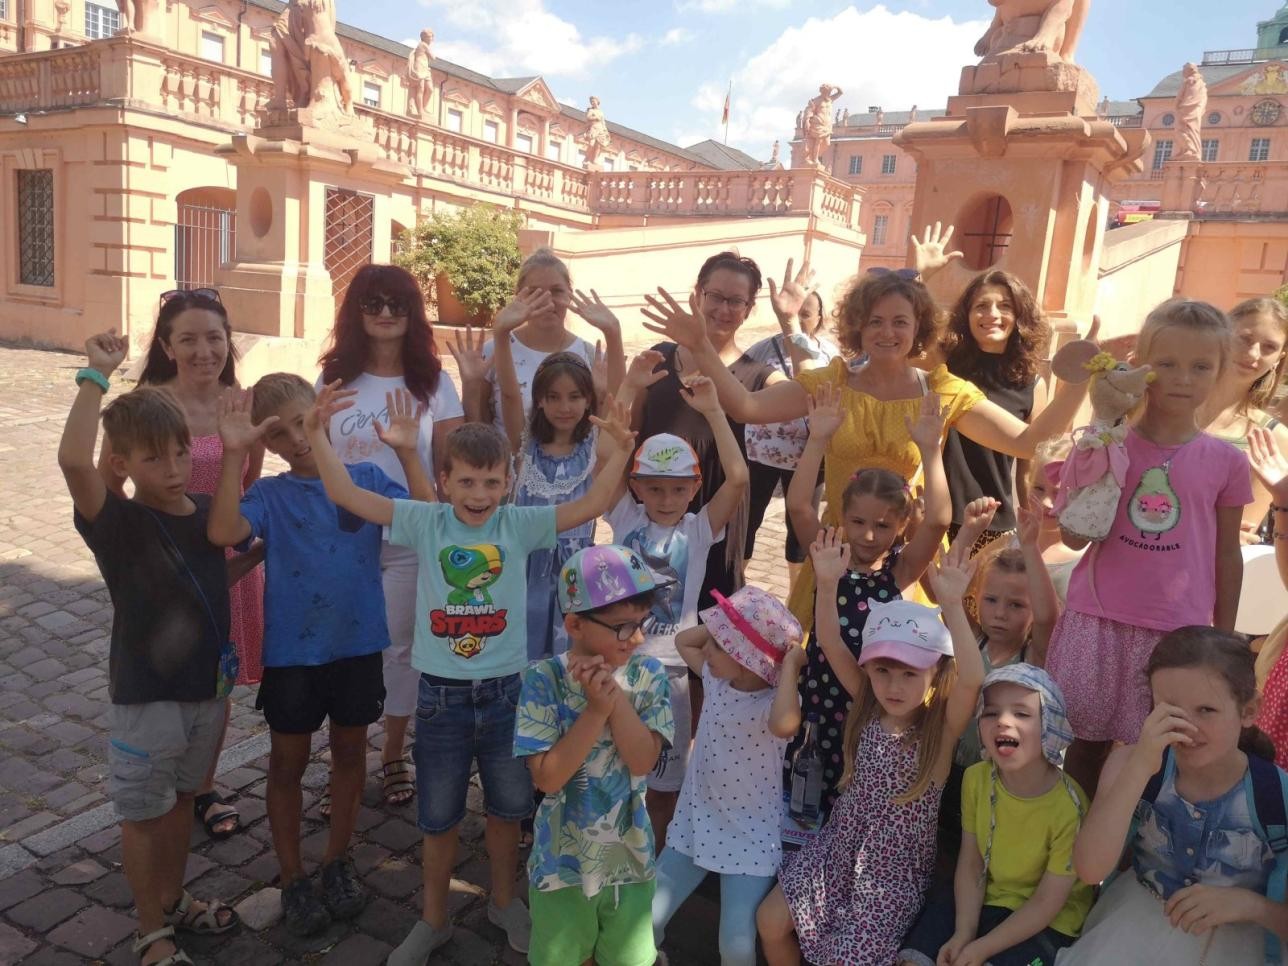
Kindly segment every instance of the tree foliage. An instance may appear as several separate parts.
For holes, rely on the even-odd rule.
[[[394,261],[416,277],[427,297],[432,297],[436,277],[443,274],[450,282],[457,298],[473,316],[489,318],[512,297],[521,259],[518,243],[518,231],[522,224],[520,213],[484,204],[478,204],[447,214],[437,214],[403,233]]]

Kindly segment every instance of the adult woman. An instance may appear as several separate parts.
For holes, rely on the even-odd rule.
[[[593,290],[589,297],[573,289],[568,266],[549,249],[538,249],[520,264],[515,292],[546,293],[550,296],[549,308],[533,315],[509,334],[511,353],[524,409],[522,422],[527,423],[531,406],[531,381],[542,360],[556,352],[574,352],[594,368],[597,364],[598,349],[567,330],[566,323],[569,309],[604,334],[603,359],[607,386],[619,386],[625,372],[620,322]],[[451,348],[460,368],[467,415],[470,421],[491,421],[504,432],[499,382],[490,368],[494,345],[490,341],[482,349],[483,366],[468,346]],[[601,397],[605,387],[599,386]]]
[[[781,287],[776,287],[773,278],[769,280],[770,302],[781,329],[779,334],[760,341],[746,351],[747,357],[772,367],[785,378],[791,378],[799,372],[826,366],[841,352],[825,333],[825,312],[822,298],[814,288],[814,274],[806,261],[794,277],[792,273],[794,261],[789,258]],[[745,560],[753,556],[756,537],[769,502],[780,483],[785,496],[808,435],[808,427],[804,419],[782,424],[748,425],[745,431],[746,454],[751,478]],[[793,580],[807,556],[807,545],[798,541],[793,529],[789,527],[786,540],[785,557]],[[814,501],[816,508],[821,497],[822,481],[821,474]]]
[[[1288,362],[1288,309],[1274,298],[1254,298],[1239,303],[1229,313],[1234,335],[1230,364],[1224,368],[1216,386],[1198,413],[1199,424],[1209,433],[1247,452],[1249,431],[1258,426],[1270,430],[1281,450],[1288,451],[1288,429],[1266,411],[1279,386]],[[1271,504],[1270,492],[1255,474],[1253,480],[1254,502],[1245,507],[1242,523],[1243,539],[1248,543],[1261,542],[1259,534]]]
[[[1007,272],[995,270],[976,276],[953,305],[940,347],[948,372],[976,385],[990,401],[1025,424],[1046,406],[1046,388],[1039,378],[1050,342],[1050,328],[1029,290],[1019,278]],[[976,540],[975,551],[1016,527],[1014,497],[1025,500],[1024,474],[1016,475],[1014,456],[984,447],[951,428],[945,440],[944,461],[953,506],[953,521],[949,536],[953,539],[964,520],[965,506],[979,497],[990,497],[1000,503],[991,527]]]
[[[191,436],[192,475],[189,488],[196,493],[213,494],[221,472],[223,450],[217,427],[217,407],[226,388],[237,385],[235,373],[236,357],[229,318],[216,290],[201,288],[188,291],[178,290],[165,292],[139,383],[167,388],[183,408]],[[255,684],[261,679],[264,571],[258,567],[229,589],[231,610],[231,636],[239,656],[238,684]],[[239,814],[213,788],[218,751],[204,786],[194,800],[196,815],[213,838],[225,838],[240,828]],[[242,492],[259,477],[263,459],[263,447],[256,447],[248,457],[242,475]],[[230,547],[228,557],[236,555]]]
[[[699,271],[694,297],[700,306],[701,343],[710,353],[709,365],[745,392],[755,392],[766,386],[785,381],[785,377],[768,366],[750,359],[737,344],[736,333],[749,315],[761,285],[761,273],[754,260],[726,251],[708,258]],[[689,441],[697,453],[702,476],[701,487],[692,504],[695,512],[709,501],[725,480],[716,447],[705,417],[682,401],[683,377],[699,374],[698,360],[691,347],[676,340],[651,347],[663,356],[662,369],[634,407],[633,422],[639,441],[660,433],[671,433]],[[699,608],[714,606],[713,589],[728,597],[741,585],[748,509],[745,503],[726,526],[726,539],[710,547]],[[744,423],[729,414],[735,437],[745,452]]]
[[[825,488],[829,500],[824,524],[837,525],[842,491],[860,466],[884,466],[910,480],[919,471],[919,456],[906,430],[927,391],[940,394],[947,416],[946,422],[979,444],[1022,458],[1031,456],[1037,443],[1068,425],[1085,395],[1086,385],[1061,385],[1049,407],[1028,426],[986,398],[975,386],[948,373],[943,365],[928,373],[916,369],[911,362],[924,351],[936,328],[937,309],[925,285],[901,272],[863,274],[856,279],[837,310],[837,336],[844,358],[834,360],[827,368],[799,374],[794,380],[781,380],[755,392],[728,373],[707,332],[703,305],[694,292],[687,312],[667,293],[659,289],[659,297],[648,296],[647,327],[676,339],[717,386],[722,404],[731,419],[752,423],[781,422],[806,416],[811,394],[824,383],[839,388],[846,419],[828,447],[825,468]],[[792,596],[792,609],[803,625],[811,625],[814,580],[807,564]],[[852,369],[845,362],[862,354],[864,363]]]
[[[392,479],[406,485],[406,477],[393,452],[379,440],[373,427],[377,421],[386,422],[386,394],[400,388],[409,390],[422,406],[418,452],[429,478],[435,479],[434,466],[442,464],[441,449],[446,436],[464,420],[457,388],[443,372],[421,292],[414,278],[402,268],[388,265],[366,265],[352,278],[339,309],[329,346],[318,361],[322,367],[321,384],[340,379],[346,388],[358,391],[352,407],[332,416],[328,434],[340,458],[347,463],[374,461]],[[417,559],[414,551],[385,544],[382,554],[382,578],[391,643],[384,656],[385,706],[385,740],[382,752],[382,773],[385,801],[387,805],[403,805],[412,799],[415,786],[403,751],[407,726],[416,706],[418,676],[410,664],[415,618]]]

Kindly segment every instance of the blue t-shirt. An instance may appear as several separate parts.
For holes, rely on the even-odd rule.
[[[421,672],[448,678],[478,680],[518,673],[527,665],[527,557],[532,551],[556,546],[556,506],[518,507],[508,504],[499,506],[483,527],[469,527],[458,520],[450,504],[395,500],[389,543],[414,549],[419,559],[415,632],[411,665]]]
[[[263,663],[265,667],[314,666],[382,651],[390,644],[380,570],[382,528],[341,509],[328,498],[321,480],[286,473],[256,481],[241,500],[241,515],[249,522],[253,536],[264,539],[266,552],[265,574]],[[371,462],[346,467],[356,486],[395,499],[407,498],[407,491]]]

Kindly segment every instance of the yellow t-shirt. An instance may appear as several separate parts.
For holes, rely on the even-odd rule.
[[[1085,816],[1089,799],[1073,779],[1059,780],[1051,790],[1035,798],[1020,798],[1009,793],[999,777],[996,782],[996,816],[984,900],[984,904],[1017,910],[1032,896],[1045,872],[1073,877],[1072,850],[1080,823],[1079,812],[1068,790],[1072,786]],[[962,788],[963,829],[976,837],[982,855],[989,841],[991,772],[994,765],[987,761],[970,766],[964,773]],[[1072,893],[1049,927],[1072,938],[1078,936],[1092,903],[1092,888],[1076,880]]]

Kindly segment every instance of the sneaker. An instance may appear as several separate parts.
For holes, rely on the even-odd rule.
[[[348,919],[358,914],[367,903],[369,896],[359,880],[351,860],[346,857],[339,857],[321,868],[320,876],[322,885],[323,899],[333,919]]]
[[[451,939],[453,930],[450,922],[442,929],[436,929],[423,919],[418,920],[407,937],[397,948],[393,950],[386,961],[387,966],[424,966],[432,953],[444,945]]]
[[[316,933],[326,928],[331,923],[331,915],[316,894],[309,878],[305,876],[300,876],[287,885],[282,891],[281,900],[284,919],[288,930],[296,935],[305,936]]]
[[[531,922],[528,910],[520,898],[515,897],[505,909],[500,909],[490,899],[487,908],[487,916],[489,921],[503,930],[506,934],[509,945],[515,952],[528,953],[531,930]]]

